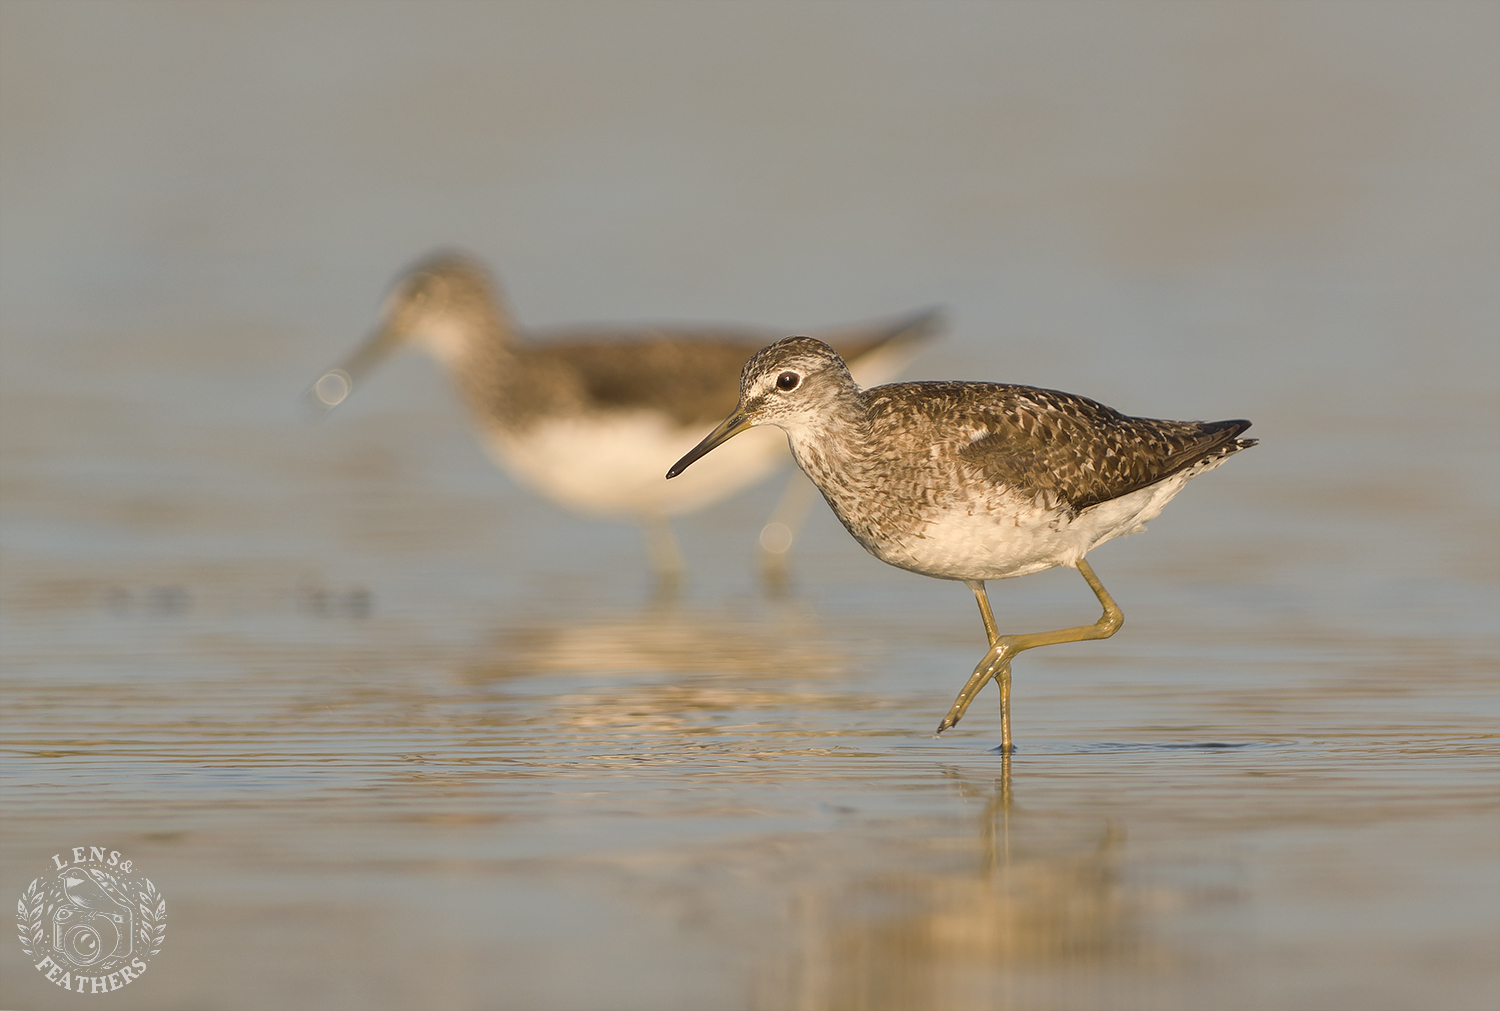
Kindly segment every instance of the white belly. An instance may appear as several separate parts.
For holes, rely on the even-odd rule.
[[[572,510],[589,515],[610,516],[672,515],[693,511],[732,494],[766,476],[789,458],[784,437],[778,430],[762,429],[747,431],[706,455],[673,481],[665,480],[666,471],[706,435],[710,427],[686,429],[670,424],[663,416],[645,411],[627,414],[546,421],[523,433],[489,432],[486,448],[501,467],[532,490]]]
[[[1112,538],[1141,531],[1185,485],[1190,474],[1183,472],[1155,485],[1097,505],[1070,519],[1056,511],[1040,508],[1029,500],[1016,497],[986,504],[976,501],[963,508],[948,508],[914,533],[868,548],[887,563],[938,578],[965,580],[990,580],[1024,575],[1061,565],[1074,566],[1089,551]]]

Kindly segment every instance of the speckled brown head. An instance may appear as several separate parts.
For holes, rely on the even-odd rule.
[[[389,354],[407,344],[424,344],[449,368],[465,363],[479,349],[491,349],[508,343],[512,331],[495,284],[483,266],[472,256],[452,251],[435,254],[412,267],[394,286],[385,303],[380,325],[367,341],[337,368],[328,371],[314,384],[308,396],[318,405],[328,410],[345,400],[355,385]]]
[[[859,391],[843,359],[826,343],[811,337],[793,336],[781,340],[755,353],[741,371],[739,403],[734,411],[697,446],[674,465],[666,476],[670,479],[683,472],[691,464],[738,433],[759,425],[771,424],[789,430],[816,420],[825,425],[858,401]]]

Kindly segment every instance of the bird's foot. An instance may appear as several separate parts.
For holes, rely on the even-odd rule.
[[[936,732],[938,736],[957,725],[972,701],[990,680],[1007,675],[1011,652],[1003,638],[999,646],[991,648],[980,662],[939,725]]]

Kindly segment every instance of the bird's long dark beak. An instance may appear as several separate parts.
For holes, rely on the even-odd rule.
[[[325,411],[333,409],[347,398],[356,384],[376,365],[401,343],[402,334],[390,326],[383,326],[373,334],[340,365],[327,371],[311,386],[306,395],[308,402]]]
[[[753,421],[738,407],[734,412],[719,425],[702,441],[675,464],[666,474],[667,480],[676,477],[694,462],[734,436],[752,427]]]

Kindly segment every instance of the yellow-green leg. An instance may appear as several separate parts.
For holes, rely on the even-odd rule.
[[[974,698],[990,679],[998,680],[1001,696],[1002,754],[1014,752],[1010,723],[1010,662],[1017,653],[1034,647],[1110,637],[1123,625],[1123,614],[1085,560],[1079,559],[1077,567],[1102,605],[1103,614],[1096,624],[1045,632],[1000,635],[996,627],[983,581],[966,581],[978,603],[991,648],[980,662],[937,729],[939,734],[957,724]]]

